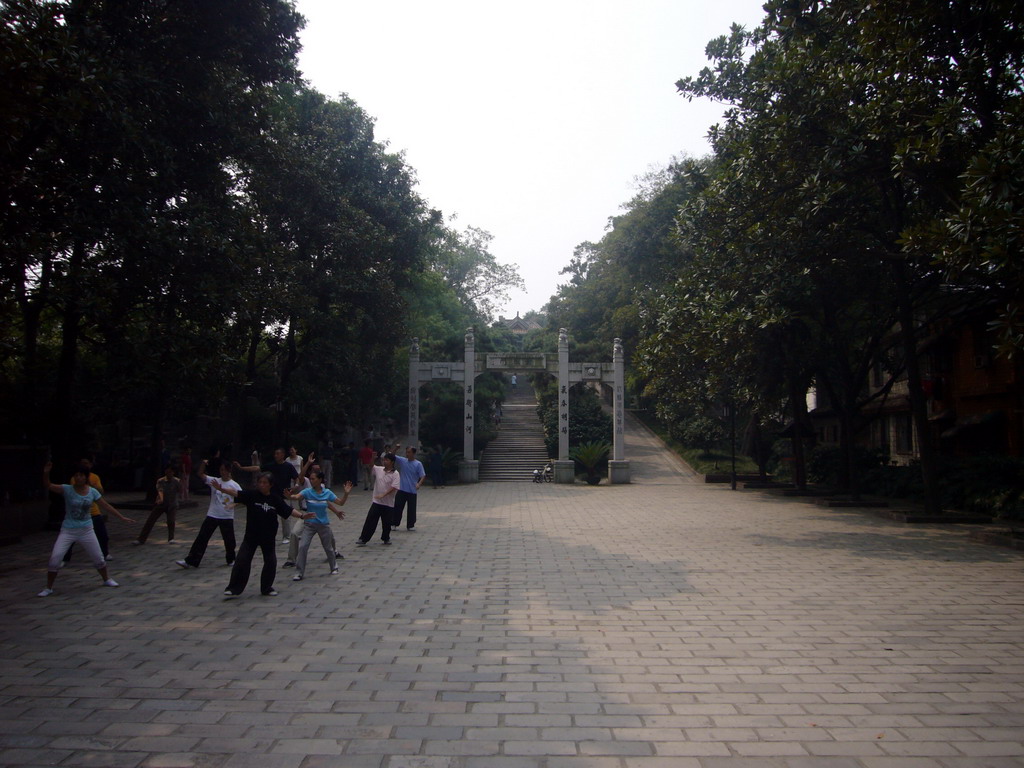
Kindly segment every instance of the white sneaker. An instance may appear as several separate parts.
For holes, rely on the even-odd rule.
[[[184,560],[176,560],[174,563],[182,568],[187,569],[191,567],[189,563],[188,563]]]
[[[113,556],[111,554],[107,554],[105,557],[105,561],[107,561],[108,562],[113,560]]]
[[[45,597],[49,596],[53,594],[54,590],[50,588],[46,588],[39,592],[37,597]]]
[[[297,574],[291,579],[294,581],[299,581],[303,580],[303,576],[301,574]]]
[[[104,586],[111,587],[117,587],[120,585],[115,580],[111,579],[108,578],[105,582],[104,580]]]
[[[331,570],[330,575],[338,575],[339,573],[339,569],[337,568],[333,568],[335,569]]]

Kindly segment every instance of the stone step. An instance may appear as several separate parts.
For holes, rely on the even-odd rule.
[[[479,475],[481,481],[496,482],[516,482],[531,481],[535,470],[542,469],[548,459],[543,430],[537,414],[537,405],[535,393],[528,383],[520,382],[519,386],[511,391],[502,408],[502,417],[497,436],[491,440],[482,454]]]

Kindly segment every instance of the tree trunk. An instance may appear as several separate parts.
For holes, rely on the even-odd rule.
[[[66,292],[61,335],[61,345],[54,398],[54,421],[51,428],[53,436],[53,460],[56,467],[66,469],[72,460],[75,447],[72,435],[77,432],[75,420],[74,395],[77,366],[77,355],[82,317],[78,302],[78,288],[85,258],[86,246],[82,241],[76,241],[73,246],[68,269],[68,282],[69,288]]]
[[[50,258],[45,258],[42,263],[34,298],[30,296],[27,286],[28,281],[24,269],[16,290],[18,303],[21,310],[23,329],[22,347],[23,351],[24,400],[28,413],[38,413],[38,408],[36,404],[37,388],[41,373],[38,367],[38,339],[41,326],[42,313],[49,301],[49,287],[52,271]]]
[[[162,391],[157,393],[155,405],[152,415],[152,424],[150,438],[150,461],[142,480],[146,501],[152,503],[156,501],[156,481],[163,473],[162,449],[165,447],[163,433],[164,396]]]
[[[930,437],[927,408],[927,399],[922,384],[917,348],[917,337],[914,326],[913,306],[907,281],[905,262],[898,259],[894,262],[901,339],[905,357],[911,411],[917,437],[926,514],[937,515],[942,512],[938,483],[937,455]]]
[[[856,460],[854,414],[856,410],[856,400],[852,404],[848,402],[844,405],[840,417],[841,426],[840,435],[841,449],[844,461],[845,489],[854,501],[859,501],[861,497],[861,479]]]
[[[795,382],[791,381],[790,386],[790,398],[792,414],[794,421],[793,426],[792,447],[794,460],[793,465],[793,478],[796,489],[802,493],[807,491],[806,462],[804,447],[804,436],[802,426],[807,414],[806,395],[800,392],[800,388]]]

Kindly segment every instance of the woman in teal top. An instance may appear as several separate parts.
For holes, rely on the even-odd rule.
[[[118,517],[126,522],[135,522],[122,514],[102,498],[101,494],[89,484],[89,468],[83,465],[76,468],[72,476],[72,485],[60,485],[49,482],[53,463],[48,461],[43,468],[43,486],[51,492],[62,494],[65,506],[65,515],[60,532],[52,550],[48,565],[46,588],[39,593],[40,598],[51,595],[58,572],[71,545],[78,541],[91,558],[101,577],[105,586],[117,587],[118,583],[109,577],[105,558],[95,534],[90,507],[95,503],[103,510]]]
[[[323,485],[323,472],[314,469],[309,476],[311,486],[288,496],[293,500],[305,499],[307,508],[303,516],[304,521],[301,532],[296,563],[296,574],[292,580],[299,581],[303,580],[309,547],[314,536],[319,537],[327,557],[331,575],[336,575],[338,571],[333,540],[331,533],[328,509],[335,512],[339,519],[344,519],[344,512],[341,507],[347,499],[352,487],[352,482],[346,482],[344,488],[344,496],[340,499],[328,488]]]

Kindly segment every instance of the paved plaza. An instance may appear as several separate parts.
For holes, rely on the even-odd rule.
[[[7,766],[370,768],[806,768],[1024,767],[1024,554],[972,542],[961,526],[907,526],[854,510],[829,510],[812,503],[700,483],[633,423],[626,437],[635,483],[615,486],[496,483],[421,490],[418,531],[394,533],[392,546],[353,547],[370,495],[357,489],[335,529],[344,558],[339,576],[331,577],[314,543],[305,582],[291,582],[291,569],[278,571],[278,598],[261,597],[255,577],[240,600],[223,600],[228,573],[217,534],[200,570],[177,569],[205,511],[205,504],[182,515],[177,546],[164,543],[161,523],[145,547],[128,546],[134,528],[114,521],[111,574],[123,586],[105,589],[80,552],[49,598],[38,598],[55,533],[35,533],[3,551],[0,650],[0,764]]]

